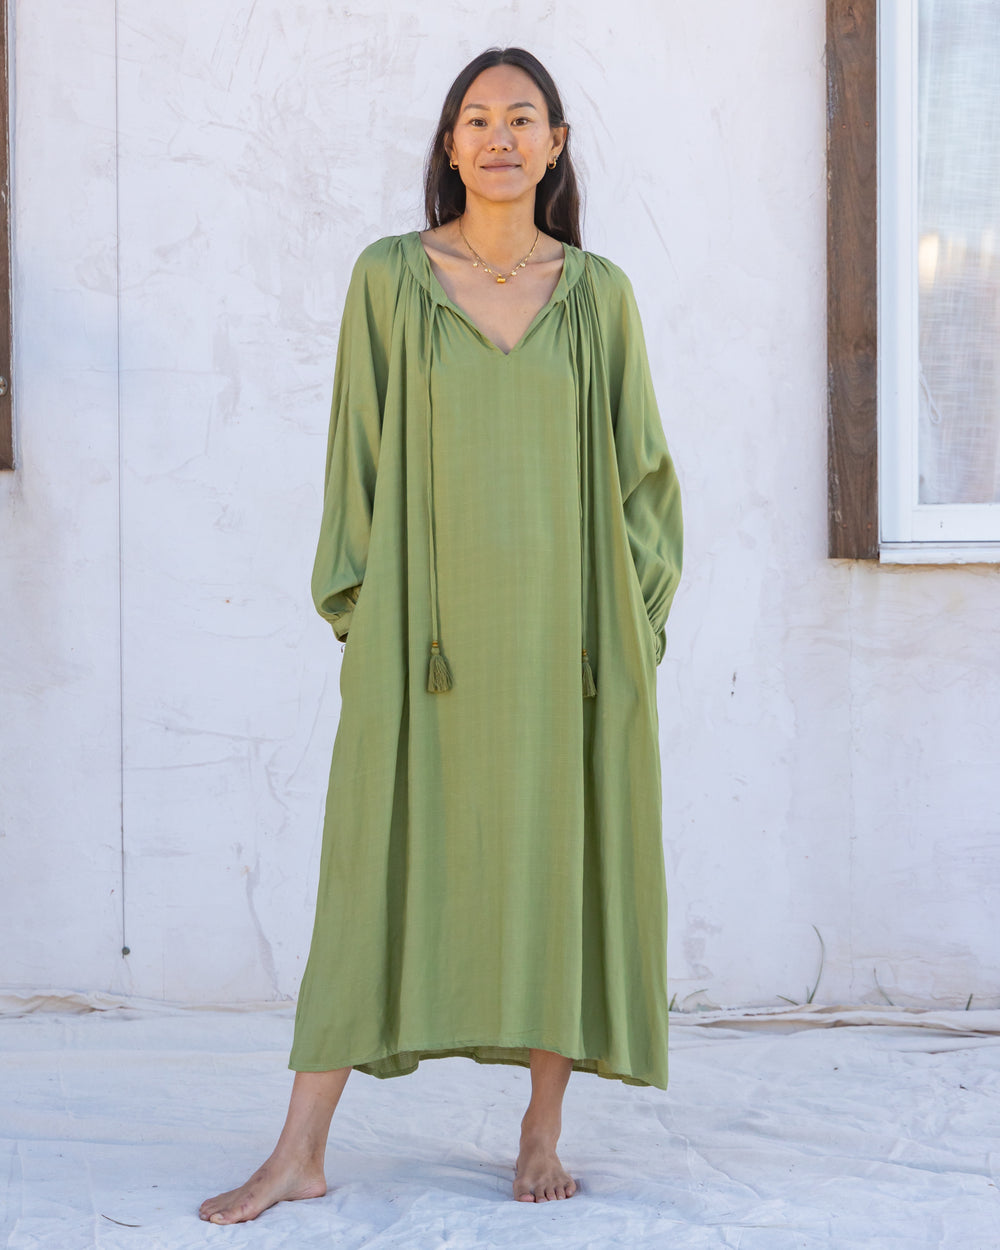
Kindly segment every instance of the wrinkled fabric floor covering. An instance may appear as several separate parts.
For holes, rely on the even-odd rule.
[[[742,1250],[788,1250],[805,1247],[994,1250],[1000,1243],[1000,1011],[940,1012],[836,1008],[771,1013],[674,1015],[670,1091],[630,1087],[584,1074],[573,1075],[566,1095],[561,1157],[581,1187],[568,1201],[536,1205],[512,1201],[511,1184],[520,1117],[530,1089],[528,1071],[455,1059],[428,1061],[412,1076],[383,1081],[353,1073],[333,1122],[327,1159],[328,1196],[308,1202],[278,1205],[249,1225],[213,1228],[196,1219],[200,1199],[244,1180],[269,1152],[282,1122],[291,1076],[286,1066],[293,1017],[289,1006],[240,1012],[122,1006],[99,996],[30,1001],[0,994],[0,1244],[14,1250],[253,1248],[257,1250],[378,1247],[475,1248],[733,1247]]]

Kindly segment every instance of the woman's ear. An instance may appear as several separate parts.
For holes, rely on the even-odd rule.
[[[564,148],[568,137],[569,125],[563,125],[558,127],[553,128],[554,145],[552,149],[551,155],[556,156],[560,155]]]

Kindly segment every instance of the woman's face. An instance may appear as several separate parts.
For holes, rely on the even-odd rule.
[[[491,201],[511,201],[534,193],[534,189],[546,172],[548,161],[562,150],[567,132],[566,126],[551,128],[545,98],[530,76],[516,66],[500,65],[484,70],[471,84],[462,102],[453,132],[444,140],[449,157],[458,163],[460,176],[469,193]]]

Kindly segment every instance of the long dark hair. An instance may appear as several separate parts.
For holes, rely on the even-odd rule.
[[[457,75],[447,94],[425,166],[425,205],[428,227],[438,227],[460,216],[466,206],[466,189],[457,170],[452,170],[444,145],[445,138],[455,127],[462,102],[471,84],[484,70],[501,65],[513,65],[530,76],[545,98],[551,128],[566,125],[560,96],[551,75],[532,54],[518,47],[486,49]],[[536,188],[535,225],[558,240],[581,248],[579,192],[570,154],[569,131],[555,169],[548,169]]]

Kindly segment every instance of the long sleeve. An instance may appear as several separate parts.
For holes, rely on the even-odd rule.
[[[656,402],[641,322],[632,287],[620,269],[611,321],[614,328],[609,335],[609,383],[614,415],[616,452],[628,539],[655,641],[656,664],[662,660],[666,644],[665,626],[682,571],[683,529],[680,488]]]
[[[330,622],[339,641],[346,637],[365,575],[375,498],[385,389],[388,306],[386,268],[377,242],[364,250],[355,265],[347,293],[338,344],[327,449],[322,519],[311,583],[312,596],[318,613]]]

